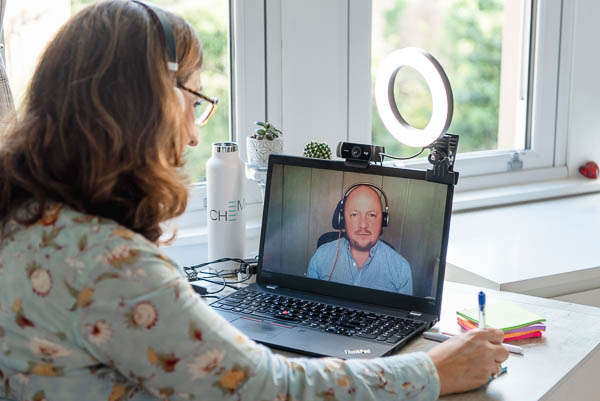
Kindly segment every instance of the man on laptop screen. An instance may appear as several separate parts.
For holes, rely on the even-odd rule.
[[[309,262],[307,277],[399,293],[407,295],[413,295],[411,268],[408,261],[389,245],[379,239],[389,222],[386,197],[382,189],[375,185],[367,183],[358,183],[349,187],[335,209],[332,220],[333,227],[340,230],[337,239],[320,245]],[[382,200],[379,193],[386,198]]]
[[[426,172],[372,165],[365,169],[348,166],[345,162],[272,155],[269,161],[256,283],[212,304],[230,322],[253,339],[278,348],[319,356],[327,355],[342,358],[371,358],[391,354],[439,320],[453,187],[426,180]]]
[[[447,192],[453,188],[443,184],[425,181],[425,173],[389,167],[372,166],[365,170],[358,171],[338,162],[303,159],[282,158],[285,164],[273,163],[265,207],[262,239],[262,270],[271,273],[308,279],[302,283],[311,291],[320,288],[336,288],[342,291],[350,291],[350,287],[362,290],[379,291],[382,297],[397,296],[425,299],[433,306],[441,284],[439,280],[440,268],[447,244],[443,234],[449,229],[445,220],[449,218],[451,198]],[[373,294],[370,299],[383,299]],[[348,286],[344,290],[339,285]]]

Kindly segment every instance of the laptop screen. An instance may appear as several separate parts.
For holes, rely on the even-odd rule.
[[[445,260],[444,224],[446,220],[449,186],[427,181],[424,173],[390,167],[377,166],[361,169],[348,167],[342,162],[305,161],[301,163],[286,163],[284,157],[276,157],[271,166],[263,219],[262,262],[261,267],[264,272],[277,273],[314,280],[325,281],[432,300],[436,298],[441,259]]]

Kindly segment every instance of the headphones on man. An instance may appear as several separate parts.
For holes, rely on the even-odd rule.
[[[389,214],[388,201],[387,197],[385,193],[381,188],[376,185],[368,183],[357,183],[350,186],[345,192],[342,198],[338,203],[335,209],[332,219],[332,225],[335,230],[340,230],[344,229],[345,225],[344,211],[344,207],[346,200],[350,194],[353,190],[360,186],[367,186],[373,189],[381,194],[379,198],[381,202],[382,196],[385,203],[383,206],[382,215],[382,228],[389,226]]]
[[[142,6],[146,9],[157,26],[160,38],[166,50],[167,60],[167,66],[169,70],[174,72],[178,71],[177,50],[175,36],[173,32],[170,20],[164,11],[158,7],[139,0],[133,0],[133,2]],[[173,87],[182,107],[185,108],[185,101],[183,93],[175,84]]]

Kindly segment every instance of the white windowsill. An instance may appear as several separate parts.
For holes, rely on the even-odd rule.
[[[456,281],[534,295],[551,297],[600,287],[600,257],[594,258],[596,246],[583,244],[572,225],[576,225],[588,242],[600,236],[600,232],[593,234],[596,226],[600,226],[600,180],[592,180],[582,177],[570,177],[537,182],[466,191],[457,189],[454,199],[448,257],[448,278]],[[182,265],[190,265],[205,262],[207,258],[207,235],[206,226],[190,226],[188,221],[185,227],[179,229],[176,240],[172,245],[163,247],[164,251]],[[262,203],[253,203],[248,209],[246,234],[247,242],[246,246],[247,256],[255,256],[258,250],[262,219]],[[574,253],[574,257],[555,257],[548,249],[555,250],[558,255]],[[582,208],[593,208],[587,216],[583,215]],[[197,214],[207,214],[204,210],[193,212]],[[463,182],[478,177],[467,177]],[[489,182],[502,182],[498,178]],[[594,206],[597,199],[598,207]],[[565,230],[570,234],[564,235]]]
[[[457,191],[454,196],[453,211],[458,212],[482,208],[502,206],[518,203],[543,200],[569,196],[586,194],[600,191],[600,180],[594,180],[583,177],[570,177],[539,182],[514,185],[510,185],[467,191]]]
[[[508,185],[482,189],[462,191],[458,188],[454,195],[453,212],[464,212],[478,209],[504,206],[519,203],[552,199],[561,197],[600,192],[600,180],[593,180],[582,177],[572,177],[515,185]],[[179,225],[176,240],[170,247],[198,245],[207,243],[207,233],[205,223],[206,219],[195,218],[186,220],[198,221],[197,225],[186,223]],[[247,223],[247,239],[259,238],[262,219],[262,203],[254,202],[248,206]],[[206,209],[193,211],[197,215],[205,215]],[[459,180],[465,181],[479,177],[466,177]]]
[[[597,239],[600,235],[600,192],[591,193],[545,200],[541,202],[520,203],[501,207],[474,210],[453,214],[447,258],[448,276],[450,280],[536,296],[553,297],[592,291],[600,288],[600,255],[597,251]],[[560,192],[574,194],[572,188],[554,183]],[[583,187],[588,189],[597,188],[596,180]]]

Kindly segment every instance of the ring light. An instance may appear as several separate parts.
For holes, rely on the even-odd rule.
[[[418,48],[410,47],[394,51],[384,59],[378,71],[376,80],[375,91],[376,105],[381,118],[388,131],[400,142],[413,147],[427,147],[445,134],[451,123],[453,112],[453,96],[449,81],[443,69],[437,60],[430,54]],[[418,129],[410,125],[399,112],[394,94],[394,84],[397,73],[401,68],[407,66],[413,68],[423,76],[430,90],[432,99],[432,112],[430,120],[424,129]]]

